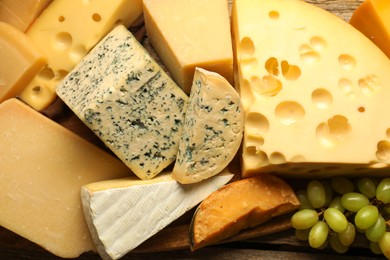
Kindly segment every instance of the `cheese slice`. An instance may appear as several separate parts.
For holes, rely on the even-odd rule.
[[[189,95],[195,68],[200,67],[208,70],[217,72],[233,83],[233,59],[228,4],[226,0],[200,0],[194,1],[172,0],[144,0],[144,13],[145,25],[149,40],[163,62],[178,85]]]
[[[244,127],[244,112],[241,104],[239,95],[226,79],[217,73],[208,71],[200,68],[196,68],[187,110],[182,134],[179,145],[179,149],[173,171],[173,178],[182,183],[192,183],[201,181],[217,174],[225,168],[232,160],[236,154],[240,146],[242,139]]]
[[[296,0],[235,0],[232,12],[232,25],[237,65],[237,83],[246,114],[245,131],[243,144],[242,171],[243,176],[249,176],[264,172],[277,172],[281,174],[304,176],[313,176],[341,174],[357,175],[370,173],[375,170],[376,174],[387,172],[390,161],[390,110],[386,108],[390,99],[390,61],[386,55],[366,37],[348,23],[332,14],[311,4]]]
[[[386,0],[366,0],[355,10],[349,22],[356,28],[364,34],[386,53],[386,54],[390,59],[390,1]]]
[[[14,97],[21,93],[23,90],[46,63],[46,59],[42,52],[38,48],[26,35],[11,25],[0,21],[0,60],[3,60],[0,64],[0,103],[6,99]]]
[[[10,99],[0,104],[0,212],[0,225],[41,246],[59,257],[70,258],[76,257],[84,252],[96,250],[84,217],[80,197],[80,190],[83,185],[93,182],[122,177],[130,175],[129,169],[119,160],[76,135],[72,132],[52,121],[17,99]]]
[[[73,69],[90,50],[109,32],[118,24],[122,24],[128,27],[142,15],[142,0],[119,0],[115,1],[97,0],[90,1],[82,0],[57,0],[50,4],[26,32],[29,38],[39,46],[47,57],[48,61],[47,66],[43,72],[27,86],[25,91],[21,94],[21,99],[39,111],[48,107],[56,98],[55,88],[68,72]]]
[[[61,83],[57,89],[58,96],[65,102],[86,125],[91,128],[110,149],[141,179],[149,179],[155,176],[175,160],[182,128],[188,98],[182,90],[177,86],[151,57],[136,39],[123,25],[119,25],[105,37]]]
[[[89,184],[83,187],[81,191],[81,195],[85,216],[100,255],[103,259],[119,259],[127,253],[155,234],[162,229],[199,203],[209,195],[227,183],[234,176],[226,170],[222,173],[206,181],[200,183],[188,185],[182,185],[171,178],[171,174],[168,170],[151,180],[135,180],[131,178],[126,178],[106,181]]]
[[[25,32],[28,28],[41,13],[53,0],[0,0],[0,20],[9,24],[20,30],[20,31]]]

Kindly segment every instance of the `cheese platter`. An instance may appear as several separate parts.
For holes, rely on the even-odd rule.
[[[228,237],[193,251],[191,234],[192,230],[192,220],[197,211],[192,205],[190,210],[179,218],[164,227],[138,246],[125,254],[121,259],[133,259],[158,258],[166,259],[185,258],[215,258],[220,259],[236,257],[249,258],[289,258],[320,259],[328,257],[336,257],[340,259],[375,259],[383,257],[383,255],[375,255],[370,251],[368,243],[359,234],[348,252],[341,255],[328,248],[321,250],[312,249],[307,243],[296,238],[291,221],[292,212],[294,208],[283,214],[249,228],[248,227]],[[97,129],[89,129],[84,121],[92,120],[75,114],[77,105],[72,104],[76,97],[69,96],[68,100],[60,90],[66,83],[75,78],[77,73],[65,77],[63,85],[56,90],[60,98],[56,97],[54,102],[47,108],[39,111],[44,115],[97,146],[108,153],[114,156],[117,149],[112,149],[104,139],[96,136]],[[35,243],[4,228],[0,228],[0,256],[5,259],[55,259],[60,258],[47,251]],[[347,1],[335,0],[326,0],[314,1],[308,0],[307,2],[331,13],[348,22],[355,10],[362,4],[364,0],[351,0]],[[169,70],[165,67],[168,63],[164,63],[155,49],[145,27],[143,18],[133,21],[129,29],[147,52],[164,69],[168,76],[172,76]],[[235,175],[231,183],[238,182],[241,176],[240,160],[237,155],[230,163],[227,169]],[[281,72],[286,80],[295,80],[299,75],[294,65],[287,63],[288,71],[284,71],[286,63],[281,62]],[[308,183],[307,179],[287,178],[287,182],[297,191]],[[105,253],[86,252],[77,257],[79,259],[100,259]],[[345,70],[350,70],[351,56],[349,56],[338,61]],[[323,92],[319,93],[320,98],[314,99],[314,103],[320,106],[326,103]],[[270,74],[278,75],[277,68],[266,63],[266,68]],[[290,115],[285,116],[285,110],[281,109],[279,121],[291,120]],[[95,74],[88,74],[87,77],[96,78],[101,74],[106,73],[104,67]],[[228,14],[232,17],[233,0],[228,0]],[[286,107],[293,113],[300,113],[298,108],[290,104]],[[279,154],[274,154],[270,158],[277,161],[285,159]],[[279,19],[279,13],[269,12],[270,19]],[[325,133],[324,142],[332,143],[334,139],[328,137],[328,133]],[[246,177],[251,178],[251,170],[244,170]],[[326,45],[312,39],[311,45],[315,49],[315,43]],[[74,68],[79,71],[83,64],[78,59],[79,64]],[[102,43],[106,52],[98,55],[105,56],[109,48]],[[358,110],[361,114],[365,112],[366,107],[359,107]],[[241,29],[233,28],[236,34],[241,33]],[[137,175],[147,178],[141,170]],[[244,44],[244,52],[251,48]],[[94,15],[94,20],[98,21],[102,19]],[[337,117],[337,124],[344,126]],[[310,58],[316,58],[316,56],[309,53]],[[331,166],[326,169],[331,170],[336,167]],[[88,59],[83,62],[92,64]],[[102,189],[98,184],[96,190]],[[297,166],[294,171],[300,171]],[[177,110],[174,114],[181,114]],[[141,162],[142,167],[146,162]],[[270,59],[266,61],[275,62]],[[79,92],[80,96],[85,94]],[[172,93],[177,90],[170,90]],[[295,30],[305,30],[299,28]],[[68,89],[66,93],[71,93]],[[70,110],[68,106],[75,110]],[[313,174],[315,169],[311,169]],[[338,173],[337,169],[333,172]]]

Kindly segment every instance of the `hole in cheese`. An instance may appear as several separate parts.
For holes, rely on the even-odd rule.
[[[356,61],[355,58],[351,56],[346,54],[343,54],[339,56],[338,60],[340,65],[343,69],[348,71],[354,69],[356,65]]]
[[[325,146],[329,147],[333,146],[347,138],[351,131],[351,127],[349,123],[347,118],[341,115],[336,115],[331,118],[327,120],[327,122],[322,123],[318,126],[316,131],[317,137],[321,144]]]
[[[265,133],[268,131],[269,127],[269,123],[266,117],[260,113],[256,112],[251,112],[253,113],[249,113],[246,118],[246,129],[244,129],[248,132],[261,133]]]
[[[360,107],[359,106],[358,111],[362,113],[365,112],[365,107]]]
[[[249,146],[244,150],[245,156],[243,157],[250,168],[256,168],[263,165],[267,165],[269,161],[268,158],[267,154],[263,151],[256,148],[258,147],[253,146]]]
[[[240,48],[241,58],[246,57],[244,56],[249,56],[253,55],[255,51],[255,47],[253,42],[251,38],[249,37],[244,37],[240,42]]]
[[[362,93],[366,95],[370,95],[379,90],[381,87],[379,83],[379,81],[376,75],[369,75],[365,77],[358,80],[358,85]]]
[[[274,19],[272,20],[277,19],[279,18],[279,12],[275,10],[271,10],[273,11],[270,11],[268,15],[270,19]]]
[[[385,161],[390,158],[390,142],[383,140],[379,142],[378,142],[377,146],[377,150],[376,155],[379,160],[381,160]]]
[[[288,80],[295,80],[299,78],[301,74],[301,71],[299,67],[295,65],[289,64],[288,61],[284,60],[281,63],[282,73],[284,77]]]
[[[278,60],[274,57],[272,57],[268,59],[265,64],[265,69],[271,74],[275,76],[277,76],[279,75]]]
[[[54,41],[55,46],[61,49],[65,49],[69,48],[69,47],[72,43],[72,35],[67,32],[60,32],[55,36]]]
[[[293,101],[286,101],[279,104],[278,104],[275,110],[275,115],[278,120],[284,125],[291,125],[301,120],[305,115],[305,111],[303,107],[298,103]]]
[[[92,20],[96,22],[100,22],[101,20],[102,19],[100,14],[96,13],[95,12],[92,16]]]
[[[324,88],[317,88],[319,89],[315,89],[312,93],[312,102],[317,108],[321,109],[325,109],[331,106],[333,99],[331,93]]]
[[[41,86],[34,86],[32,89],[33,95],[39,95],[42,89]]]
[[[69,56],[72,61],[76,64],[80,62],[86,55],[87,54],[87,50],[84,45],[77,45],[76,47],[75,45],[69,53]]]
[[[46,66],[47,67],[45,67],[39,72],[37,76],[42,79],[45,80],[49,81],[49,80],[53,79],[55,75],[52,69]]]
[[[271,154],[269,158],[270,163],[273,164],[282,164],[286,162],[286,158],[285,157],[282,153],[278,152],[275,152],[271,153]]]
[[[60,22],[64,22],[65,21],[65,17],[61,15],[61,16],[58,17],[58,21]]]

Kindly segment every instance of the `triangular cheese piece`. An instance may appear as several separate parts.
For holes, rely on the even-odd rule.
[[[134,178],[126,178],[93,183],[84,186],[81,191],[81,195],[83,206],[85,216],[98,251],[101,257],[105,259],[116,259],[120,258],[130,251],[174,221],[199,203],[209,195],[221,187],[232,179],[233,174],[225,170],[220,174],[206,181],[194,184],[187,185],[183,185],[172,179],[171,172],[166,171],[151,180],[137,180]]]
[[[387,170],[390,159],[390,111],[387,107],[390,99],[390,61],[383,52],[366,37],[348,23],[333,14],[306,2],[297,0],[235,0],[232,13],[235,56],[237,64],[237,83],[246,113],[246,119],[242,159],[243,163],[242,174],[248,176],[263,172],[276,172],[302,176],[345,174],[363,174],[376,169],[376,171]]]

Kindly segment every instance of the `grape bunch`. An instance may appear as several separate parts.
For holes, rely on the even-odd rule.
[[[301,189],[296,192],[301,204],[300,208],[291,218],[291,225],[295,230],[295,234],[298,239],[308,241],[309,245],[313,248],[321,249],[329,246],[335,251],[339,253],[344,253],[348,251],[354,240],[357,232],[364,234],[370,244],[371,251],[376,254],[384,254],[388,260],[390,257],[390,215],[390,178],[384,178],[380,179],[368,177],[364,177],[352,179],[344,177],[338,176],[330,179],[318,180],[310,180],[307,184],[306,189]]]

